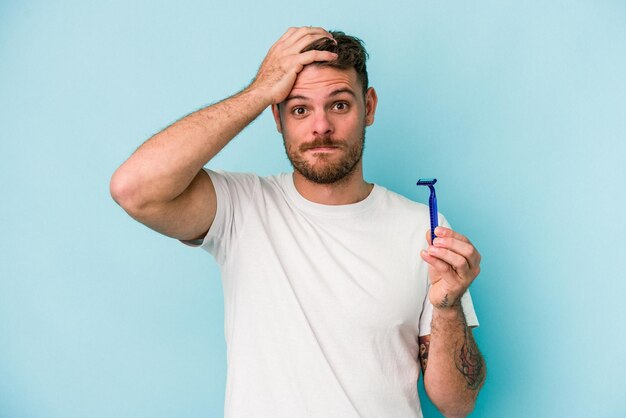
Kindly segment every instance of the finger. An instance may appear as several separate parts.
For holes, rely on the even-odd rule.
[[[337,54],[328,51],[324,51],[312,50],[313,51],[308,51],[304,53],[297,55],[297,62],[302,66],[308,65],[314,62],[331,61],[337,59]]]
[[[435,234],[436,236],[445,237],[450,237],[466,242],[470,242],[468,238],[461,234],[452,230],[452,229],[440,226],[435,227]]]
[[[324,51],[312,50],[301,54],[307,58],[307,61],[313,62],[322,61],[328,61],[337,59],[338,55],[337,53],[328,51]]]
[[[299,29],[296,27],[291,27],[287,29],[287,30],[270,48],[268,54],[283,46],[297,31]]]
[[[423,260],[427,263],[439,274],[437,275],[430,274],[431,282],[434,283],[438,281],[443,277],[440,276],[452,276],[458,278],[458,277],[450,265],[442,260],[430,254],[425,249],[419,253]]]
[[[297,44],[301,44],[303,39],[310,39],[307,45],[312,42],[316,39],[321,38],[333,38],[331,34],[323,28],[315,27],[302,27],[298,28],[281,41],[285,46],[290,48]],[[300,52],[299,50],[296,52]]]
[[[482,258],[480,254],[477,249],[473,246],[472,242],[465,236],[448,228],[438,226],[435,230],[437,237],[446,239],[450,238],[454,240],[462,242],[467,244],[469,246],[462,246],[466,250],[459,251],[455,251],[465,256],[469,263],[472,268],[477,268]]]
[[[314,33],[316,34],[306,34],[293,43],[293,45],[289,46],[287,50],[292,53],[300,53],[306,48],[313,43],[322,40],[328,40],[333,38],[325,34]]]
[[[431,239],[432,241],[431,233],[431,229],[428,229],[426,232],[426,239],[428,243],[429,246],[433,245],[432,244]]]
[[[474,246],[470,243],[458,240],[458,239],[450,237],[441,237],[437,236],[435,239],[433,244],[435,247],[448,249],[464,257],[468,262],[471,268],[480,262],[480,256]]]
[[[464,278],[470,278],[470,267],[468,262],[466,258],[448,249],[434,246],[430,246],[427,250],[428,254],[444,262],[450,266],[460,277]]]
[[[269,53],[286,50],[290,53],[298,53],[301,51],[290,51],[293,49],[293,45],[307,33],[312,33],[317,34],[321,37],[333,37],[327,32],[321,28],[297,27],[291,27],[270,47]]]
[[[321,27],[305,26],[307,27],[301,27],[294,33],[311,34],[319,34],[325,37],[327,37],[332,38],[332,34],[325,29]]]
[[[277,40],[277,43],[285,40],[292,36],[298,29],[297,27],[289,27],[285,33]]]

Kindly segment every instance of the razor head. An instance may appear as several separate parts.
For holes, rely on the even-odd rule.
[[[425,186],[433,186],[437,181],[437,179],[433,178],[426,178],[422,179],[419,179],[417,183],[418,186],[422,185]]]

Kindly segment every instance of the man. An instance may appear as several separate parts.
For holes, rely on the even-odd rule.
[[[368,83],[363,45],[358,39],[319,28],[291,28],[271,47],[253,82],[240,93],[183,118],[147,141],[112,175],[111,195],[132,217],[163,234],[203,248],[212,253],[221,267],[225,301],[225,331],[228,350],[228,368],[225,415],[229,417],[406,417],[422,416],[416,388],[421,362],[427,395],[446,416],[464,416],[471,412],[485,375],[484,363],[472,336],[471,327],[478,325],[467,289],[479,272],[480,255],[465,236],[451,230],[442,216],[434,244],[430,243],[428,208],[364,180],[362,166],[365,127],[373,124],[377,101],[376,91]],[[202,169],[204,165],[269,105],[295,172],[267,177]]]

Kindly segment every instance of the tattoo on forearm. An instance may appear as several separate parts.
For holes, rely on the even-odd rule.
[[[441,308],[446,308],[450,305],[449,304],[448,294],[446,294],[443,299],[439,304],[438,307]]]
[[[481,385],[484,380],[484,366],[482,357],[471,335],[469,328],[466,327],[465,332],[464,340],[460,349],[456,363],[456,367],[466,380],[468,389],[477,390]]]

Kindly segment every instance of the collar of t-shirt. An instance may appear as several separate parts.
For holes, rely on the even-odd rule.
[[[340,218],[354,216],[372,208],[384,193],[384,188],[375,184],[367,197],[363,200],[352,204],[340,205],[326,205],[313,202],[303,197],[297,190],[293,181],[293,177],[292,173],[284,173],[279,176],[279,181],[287,196],[295,206],[301,210],[311,214],[327,217],[336,217]]]

